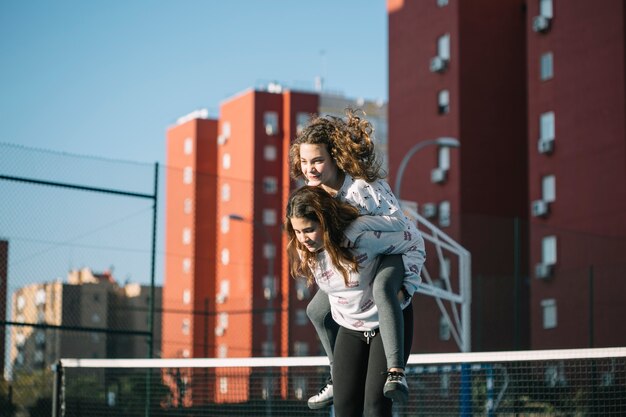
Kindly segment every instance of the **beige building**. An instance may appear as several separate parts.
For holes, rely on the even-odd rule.
[[[137,284],[118,285],[109,271],[97,275],[87,268],[69,271],[66,284],[59,279],[53,282],[32,284],[18,289],[12,296],[11,311],[12,321],[25,324],[11,327],[10,362],[14,370],[44,369],[63,357],[85,358],[146,357],[148,353],[145,335],[132,334],[132,332],[146,332],[149,328],[149,303],[150,287]],[[160,342],[160,314],[155,319],[155,330],[156,352]],[[155,288],[155,307],[161,308],[161,288]]]

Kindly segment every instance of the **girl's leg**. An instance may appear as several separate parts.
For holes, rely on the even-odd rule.
[[[415,302],[415,299],[402,311],[404,320],[404,364],[403,368],[405,367],[412,348],[412,343],[414,328],[413,302]]]
[[[362,417],[364,408],[365,386],[368,367],[369,346],[362,332],[353,331],[340,327],[335,346],[335,361],[332,372],[334,391],[334,409],[336,417]],[[382,387],[378,395],[382,396]]]
[[[324,349],[329,359],[331,374],[333,369],[334,357],[333,352],[339,326],[332,318],[330,311],[330,306],[328,297],[323,291],[318,290],[308,305],[306,311],[309,318],[314,326]],[[310,397],[307,402],[309,408],[314,409],[324,408],[333,404],[333,392],[332,377],[329,376],[326,382],[317,394]]]
[[[404,322],[402,310],[397,295],[402,287],[404,276],[404,264],[402,259],[402,255],[388,255],[382,257],[381,263],[377,271],[373,284],[373,294],[374,300],[379,312],[380,332],[385,350],[385,354],[387,362],[387,368],[404,368],[405,363],[404,358],[405,354],[404,349]]]
[[[386,375],[387,365],[385,353],[381,336],[377,334],[370,342],[369,358],[367,364],[367,374],[365,382],[364,417],[392,417],[392,400],[383,395],[383,388],[386,382]]]
[[[306,312],[316,331],[324,349],[329,359],[331,370],[333,365],[334,359],[333,352],[339,326],[332,318],[330,311],[330,305],[327,294],[320,290],[318,290],[307,306]]]

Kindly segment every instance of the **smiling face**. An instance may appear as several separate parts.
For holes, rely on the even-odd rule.
[[[300,163],[302,172],[307,182],[307,185],[317,186],[324,185],[334,188],[338,188],[339,176],[338,168],[328,151],[326,144],[303,144],[300,145]]]
[[[323,238],[323,234],[319,223],[315,221],[302,217],[292,217],[290,221],[296,237],[298,241],[307,248],[310,252],[316,252],[324,248]]]

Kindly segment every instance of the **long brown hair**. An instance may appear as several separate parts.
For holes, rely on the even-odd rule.
[[[324,247],[330,257],[333,264],[342,274],[346,285],[348,284],[348,274],[350,270],[356,271],[358,266],[350,250],[340,245],[344,238],[344,231],[352,221],[359,216],[358,209],[347,203],[339,201],[328,194],[323,188],[315,186],[304,186],[290,194],[283,226],[288,236],[287,251],[291,274],[294,278],[305,277],[310,286],[314,281],[312,269],[316,261],[316,254],[311,252],[299,242],[291,224],[291,218],[305,218],[318,224],[321,230]]]
[[[355,178],[364,179],[369,183],[386,176],[376,155],[373,137],[373,128],[370,122],[364,118],[364,112],[351,109],[346,109],[346,120],[329,115],[314,117],[295,139],[290,148],[289,154],[290,172],[291,177],[296,180],[303,177],[300,161],[300,144],[324,144],[339,169]]]

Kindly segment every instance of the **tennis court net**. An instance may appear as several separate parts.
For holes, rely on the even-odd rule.
[[[171,359],[62,359],[56,367],[55,395],[53,401],[53,416],[294,416],[299,415],[332,416],[332,409],[308,410],[306,399],[323,385],[328,375],[328,360],[320,357],[290,357],[285,358]],[[394,416],[626,416],[626,348],[591,349],[437,354],[415,354],[410,357],[407,373],[410,390],[410,401],[404,405],[394,405]]]

